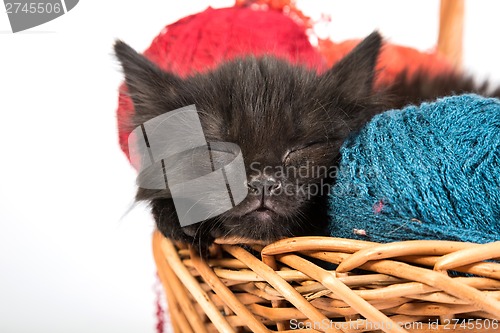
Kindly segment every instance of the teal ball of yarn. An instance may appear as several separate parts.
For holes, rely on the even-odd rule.
[[[331,236],[384,242],[415,239],[442,239],[482,243],[500,240],[500,100],[469,94],[443,98],[435,102],[388,111],[373,118],[357,135],[350,138],[343,144],[337,180],[330,193]]]

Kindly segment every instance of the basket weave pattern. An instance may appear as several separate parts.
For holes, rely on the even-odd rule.
[[[172,324],[175,332],[397,332],[500,332],[500,264],[491,260],[500,258],[500,242],[478,244],[443,241],[408,241],[385,244],[329,237],[304,237],[285,239],[264,247],[257,245],[252,246],[255,253],[236,245],[215,245],[208,260],[201,259],[193,250],[172,242],[156,232],[153,237],[153,249],[159,275],[166,293]],[[450,276],[449,271],[468,273]]]

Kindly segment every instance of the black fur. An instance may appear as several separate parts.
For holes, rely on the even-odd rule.
[[[203,250],[218,237],[236,236],[269,242],[288,236],[323,234],[327,224],[326,201],[328,187],[334,180],[333,168],[337,163],[340,146],[348,135],[356,131],[374,115],[387,109],[456,92],[476,90],[471,80],[458,77],[441,77],[431,82],[423,73],[410,81],[402,75],[393,86],[374,92],[372,88],[375,75],[375,65],[382,43],[382,37],[376,32],[370,35],[349,54],[326,73],[319,75],[315,72],[271,57],[237,59],[223,64],[215,70],[183,79],[163,71],[120,40],[115,43],[115,52],[123,67],[127,86],[135,106],[135,119],[128,126],[132,129],[144,122],[163,113],[192,104],[196,105],[207,140],[232,142],[239,145],[245,160],[250,191],[246,199],[233,209],[215,218],[183,228],[179,226],[173,203],[165,191],[138,188],[136,199],[150,202],[158,228],[165,236],[190,243]],[[286,167],[308,169],[307,176],[279,173]],[[293,193],[278,193],[277,188],[287,187]],[[257,191],[258,186],[267,191]],[[320,193],[312,193],[313,188]]]
[[[457,72],[430,78],[426,72],[421,71],[416,73],[409,78],[405,72],[401,73],[395,80],[391,86],[385,87],[384,92],[387,97],[388,107],[396,108],[400,108],[410,104],[414,104],[418,105],[422,102],[435,100],[439,97],[473,92],[485,96],[489,96],[500,97],[500,86],[492,90],[487,82],[477,85],[472,77]]]

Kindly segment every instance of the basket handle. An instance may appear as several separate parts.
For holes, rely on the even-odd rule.
[[[463,35],[464,9],[464,0],[441,0],[440,5],[440,13],[439,32],[437,46],[437,52],[442,55],[454,66],[459,69],[462,67]]]

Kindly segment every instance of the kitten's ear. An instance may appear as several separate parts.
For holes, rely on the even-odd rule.
[[[124,42],[117,40],[114,45],[114,50],[116,55],[122,66],[128,91],[134,103],[137,112],[148,112],[152,108],[158,108],[162,106],[161,103],[167,99],[176,95],[176,90],[182,80],[174,75],[166,72],[162,70],[144,56],[138,53],[132,48]]]
[[[343,58],[328,71],[321,76],[321,80],[328,81],[329,85],[334,84],[334,88],[349,95],[354,98],[358,98],[366,96],[370,94],[372,90],[375,73],[375,67],[382,44],[382,37],[376,30],[358,44],[354,49]]]

